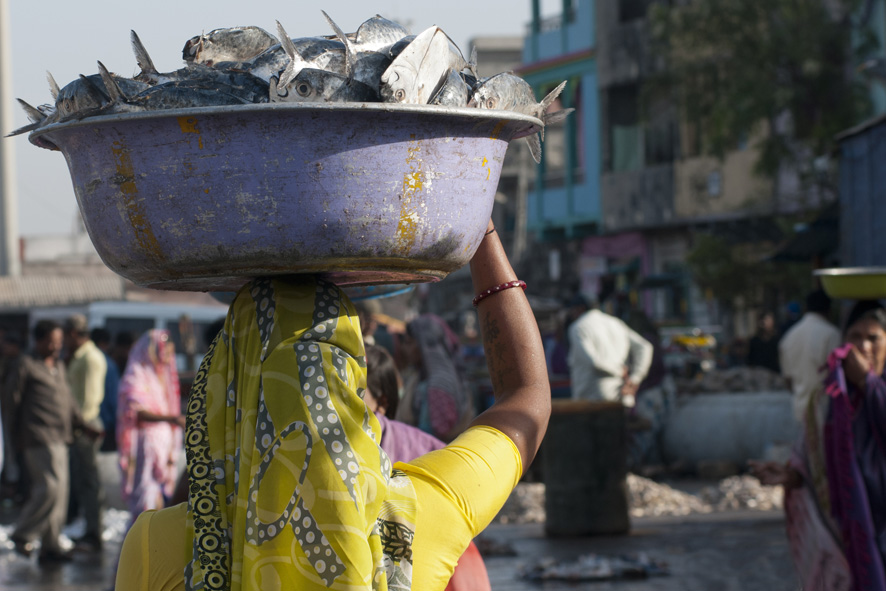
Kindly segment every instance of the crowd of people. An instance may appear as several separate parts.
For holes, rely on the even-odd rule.
[[[97,461],[99,452],[116,452],[120,468],[121,494],[131,514],[131,529],[121,552],[120,589],[148,581],[149,588],[260,587],[269,580],[297,580],[306,588],[324,588],[339,580],[355,585],[386,578],[390,589],[419,581],[423,588],[490,589],[483,561],[471,540],[491,519],[531,461],[545,430],[551,399],[549,373],[568,373],[572,399],[622,402],[627,412],[653,419],[665,373],[657,331],[644,315],[616,318],[584,298],[574,298],[565,309],[570,319],[561,334],[542,345],[535,320],[499,244],[491,238],[472,268],[479,294],[496,278],[505,291],[478,308],[488,374],[496,400],[485,412],[475,387],[466,381],[463,345],[447,323],[435,315],[423,314],[393,330],[380,324],[377,305],[352,305],[337,287],[314,278],[255,281],[238,294],[224,323],[211,327],[206,341],[213,341],[187,400],[182,400],[174,347],[168,330],[150,330],[135,339],[88,327],[87,318],[74,315],[61,324],[44,319],[33,326],[31,347],[10,330],[0,338],[0,414],[3,494],[23,504],[11,537],[17,553],[46,562],[69,561],[73,555],[58,543],[64,522],[82,515],[85,535],[75,541],[74,552],[101,552],[104,496]],[[878,302],[857,302],[840,332],[830,320],[831,301],[821,290],[808,295],[805,312],[779,335],[772,315],[763,315],[746,360],[782,373],[792,393],[793,410],[804,431],[788,463],[753,462],[750,469],[765,483],[784,485],[791,545],[798,564],[845,589],[886,589],[886,465],[883,448],[886,401],[886,309]],[[190,463],[181,473],[186,448]]]
[[[16,552],[27,558],[38,552],[40,563],[71,561],[75,552],[98,553],[103,549],[103,514],[106,496],[99,469],[99,452],[118,452],[123,495],[134,518],[146,508],[161,508],[171,496],[178,477],[184,419],[181,411],[178,376],[173,347],[168,330],[152,330],[137,339],[122,331],[115,338],[104,328],[89,329],[87,317],[74,314],[61,323],[51,320],[39,320],[32,329],[32,346],[26,350],[22,336],[5,329],[0,350],[0,412],[3,430],[0,481],[2,496],[21,506],[11,537]],[[74,550],[64,549],[59,542],[62,526],[82,516],[85,526],[83,535],[74,540]]]

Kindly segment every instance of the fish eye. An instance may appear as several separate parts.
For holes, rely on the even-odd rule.
[[[300,96],[307,97],[311,92],[311,86],[305,82],[301,82],[296,85],[296,91]]]
[[[486,108],[491,109],[495,109],[496,107],[496,99],[494,98],[488,98],[486,101]]]
[[[394,94],[394,96],[398,101],[402,101],[406,98],[406,94],[404,89],[397,89]]]

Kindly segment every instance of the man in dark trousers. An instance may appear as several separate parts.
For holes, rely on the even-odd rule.
[[[58,357],[63,345],[62,328],[52,320],[41,320],[34,328],[35,345],[32,355],[22,357],[16,373],[7,383],[14,389],[12,398],[20,402],[14,411],[16,417],[14,439],[23,451],[24,467],[30,482],[30,495],[22,510],[11,538],[19,554],[28,557],[35,551],[35,540],[42,540],[40,562],[62,562],[71,560],[71,554],[64,551],[59,544],[59,537],[66,515],[69,480],[69,465],[68,446],[73,442],[75,429],[80,429],[94,437],[98,437],[100,432],[86,425],[68,389],[64,366]]]

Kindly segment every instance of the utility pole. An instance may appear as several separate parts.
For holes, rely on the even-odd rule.
[[[20,264],[18,243],[17,202],[15,175],[15,145],[11,139],[0,137],[0,272],[0,276],[16,276],[20,274]],[[13,101],[12,90],[11,31],[8,0],[0,0],[0,136],[4,135],[12,131],[14,124],[12,112]]]

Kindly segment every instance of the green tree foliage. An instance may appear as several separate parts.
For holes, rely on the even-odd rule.
[[[665,87],[680,106],[684,120],[695,124],[701,132],[703,152],[721,157],[751,135],[761,138],[758,171],[771,176],[783,162],[799,165],[800,170],[811,170],[811,160],[832,150],[834,135],[866,118],[870,108],[865,86],[853,74],[858,53],[870,52],[870,35],[860,35],[851,18],[859,13],[858,0],[693,0],[689,2],[655,3],[649,12],[653,44],[666,58],[666,72],[653,84]],[[777,127],[775,121],[786,115],[790,125]]]

